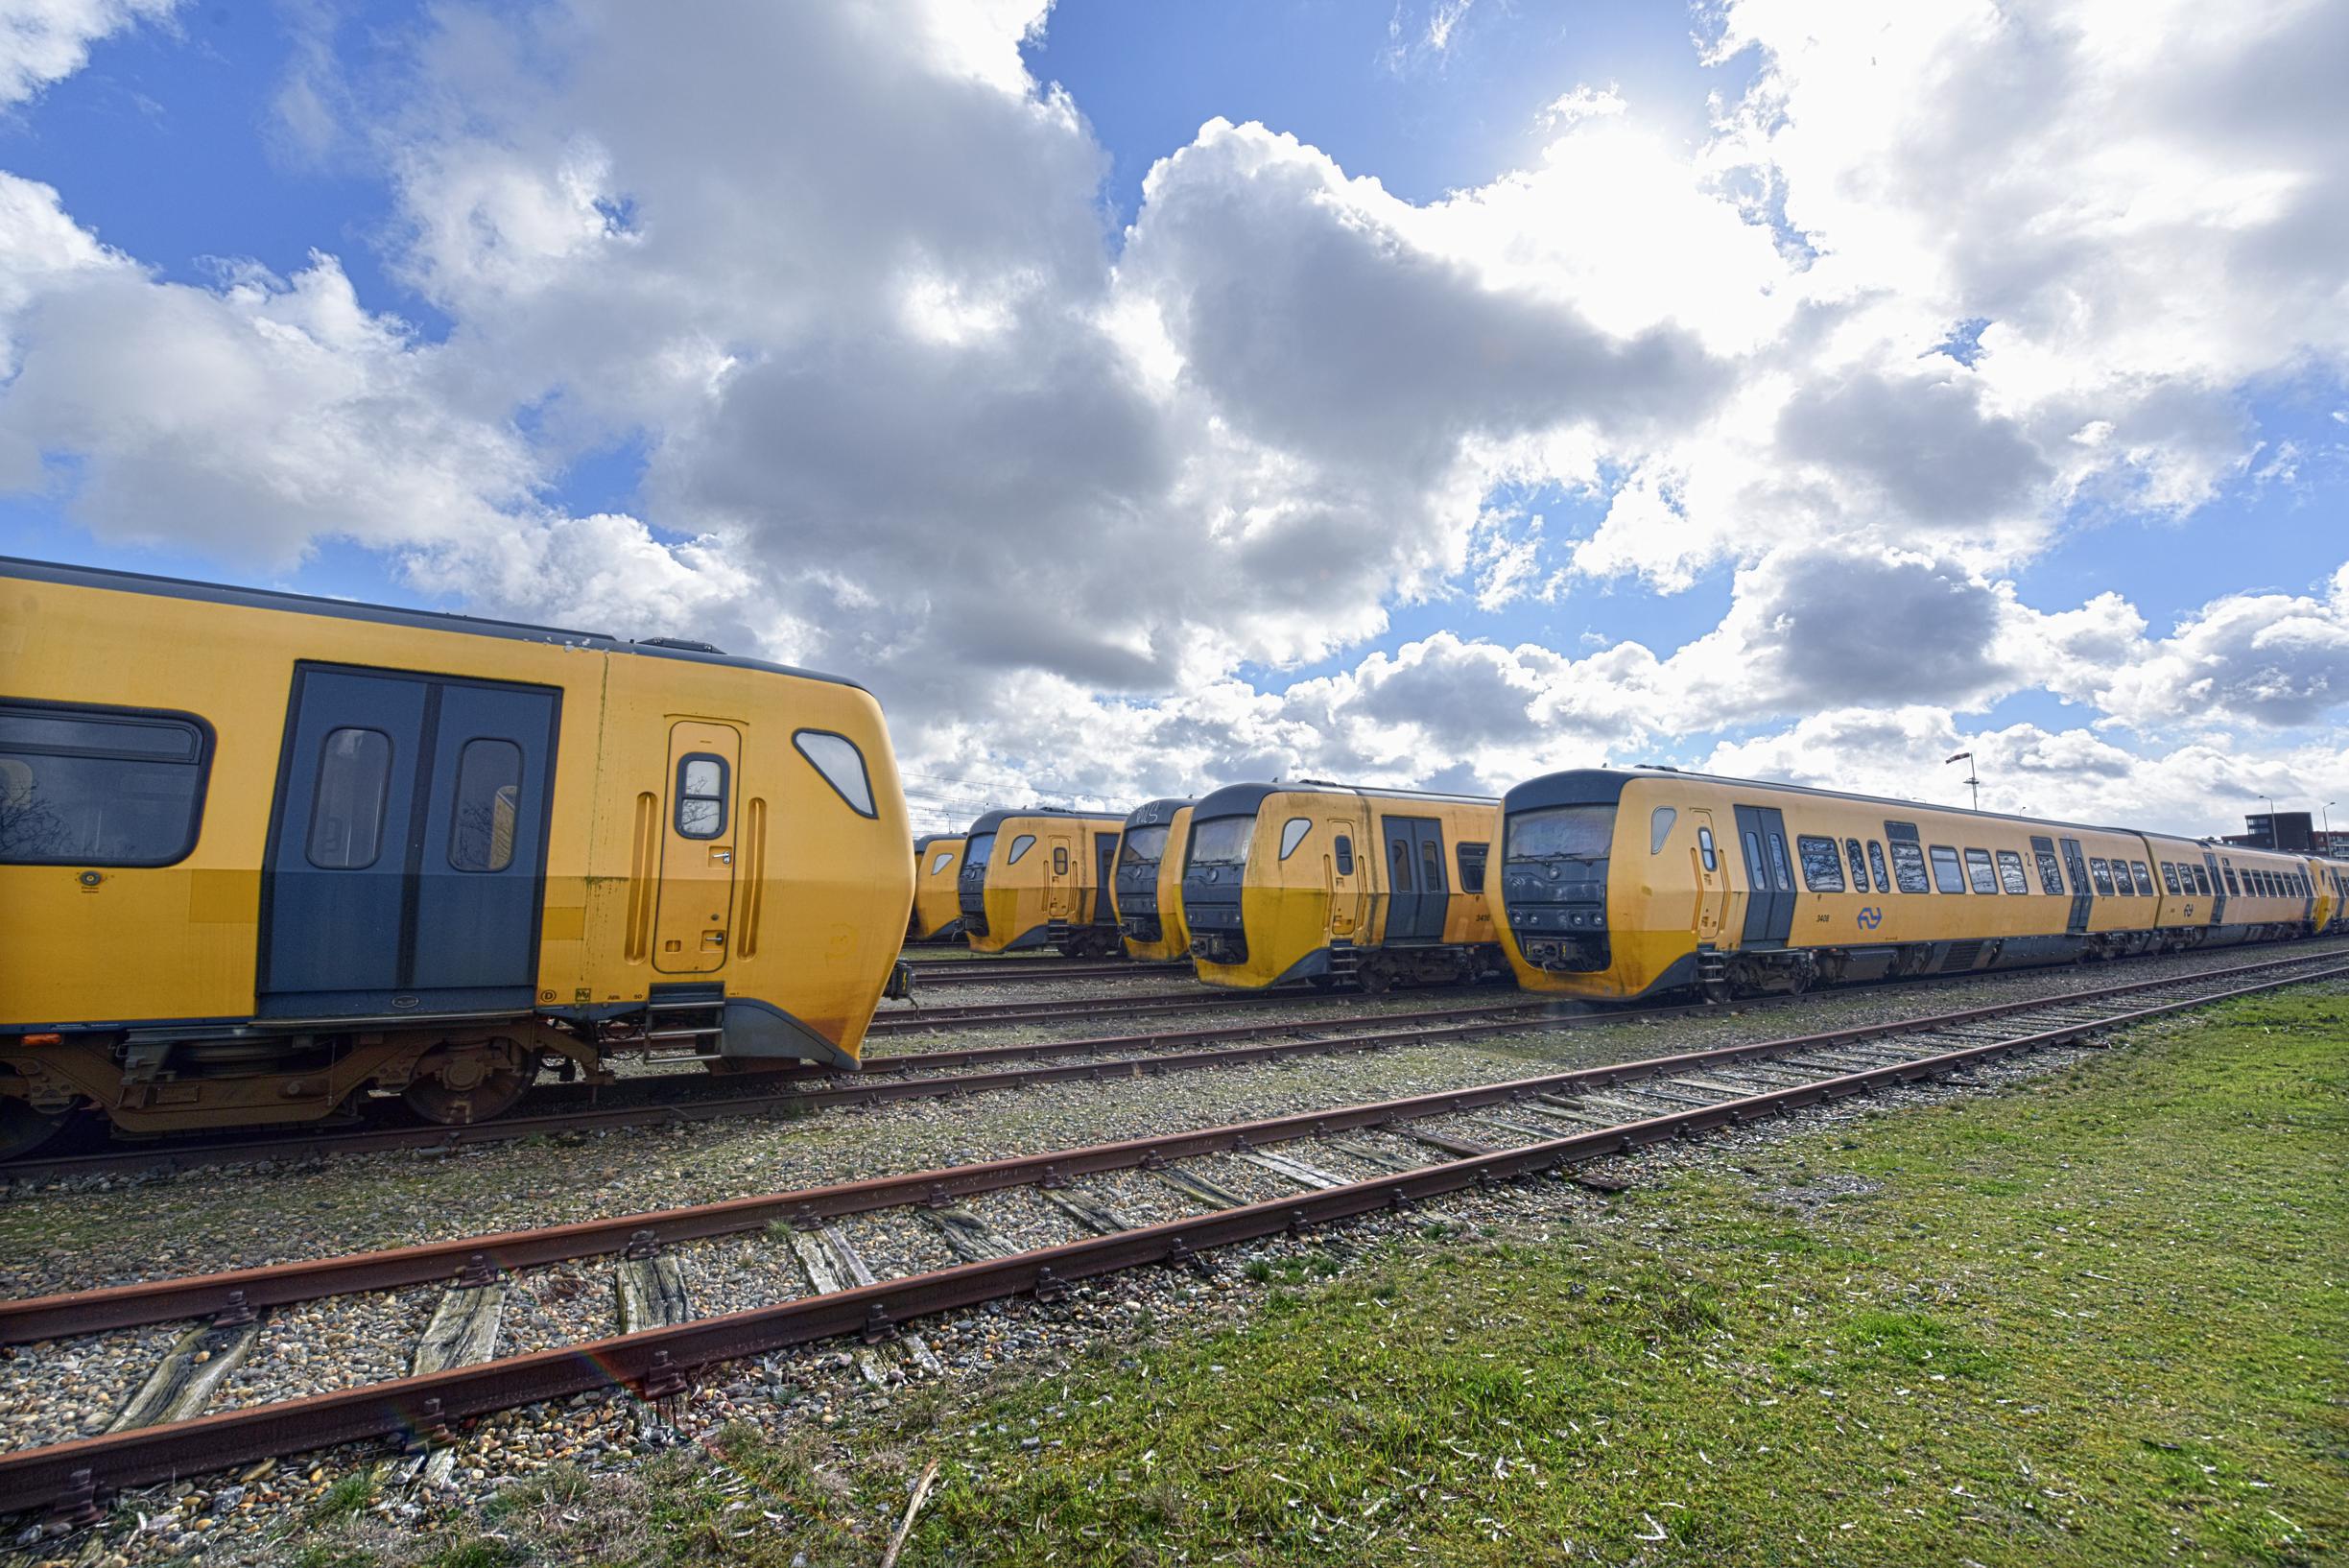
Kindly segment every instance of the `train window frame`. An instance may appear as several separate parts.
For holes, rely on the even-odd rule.
[[[868,820],[879,817],[866,754],[853,739],[840,732],[805,726],[793,732],[792,745],[850,809]],[[846,763],[852,760],[855,766],[853,789],[843,779]],[[836,743],[846,751],[845,757],[821,743]],[[829,762],[819,750],[831,751]],[[819,743],[819,749],[811,749],[809,742]]]
[[[1862,841],[1855,837],[1847,837],[1843,842],[1844,852],[1848,861],[1852,891],[1863,893],[1868,891],[1867,867]]]
[[[676,796],[672,816],[674,828],[679,837],[699,842],[718,839],[725,834],[730,819],[730,789],[732,769],[727,759],[720,754],[703,751],[683,753],[678,759],[675,774]],[[698,762],[711,763],[720,771],[716,794],[687,790],[687,781],[692,765]],[[718,807],[716,821],[707,831],[697,831],[687,825],[685,816],[687,804],[700,801],[715,801]]]
[[[1650,856],[1660,854],[1668,840],[1676,820],[1676,809],[1670,806],[1660,806],[1651,811],[1650,825]]]
[[[1934,890],[1923,845],[1919,840],[1894,838],[1888,842],[1888,852],[1892,863],[1896,886],[1902,894],[1929,894]]]
[[[397,745],[386,731],[371,725],[336,725],[321,738],[312,782],[309,821],[304,828],[303,858],[311,867],[326,872],[370,869],[381,858],[390,785],[397,763]],[[372,829],[366,860],[320,860],[320,828],[330,820],[320,815],[328,795],[328,771],[336,739],[346,734],[370,736],[381,743],[382,762],[375,774]]]
[[[928,874],[934,878],[939,875],[947,866],[955,861],[957,852],[952,850],[943,850],[936,853]]]
[[[2178,880],[2178,869],[2175,863],[2164,860],[2160,864],[2164,888],[2169,896],[2183,896]]]
[[[1033,834],[1023,834],[1015,837],[1008,850],[1004,864],[1007,866],[1015,865],[1037,843],[1037,836]]]
[[[2222,863],[2221,870],[2226,891],[2230,896],[2242,896],[2242,891],[2235,867],[2229,863]]]
[[[1892,885],[1884,849],[1880,841],[1871,838],[1867,843],[1869,865],[1875,891],[1879,895],[1890,895]]]
[[[450,869],[468,875],[497,874],[510,868],[514,859],[514,837],[520,821],[520,789],[527,771],[527,758],[520,744],[501,736],[475,736],[465,741],[460,749],[452,795],[449,835],[444,853]],[[512,781],[490,791],[491,822],[487,832],[487,852],[479,865],[460,856],[469,769],[478,748],[501,747],[513,755]],[[495,813],[502,803],[506,816],[503,859],[498,858]]]
[[[1995,852],[2003,891],[2009,895],[2028,896],[2029,890],[2027,872],[2020,853],[2010,849],[2000,849]]]
[[[1795,886],[1791,862],[1788,854],[1783,834],[1771,830],[1768,835],[1771,855],[1771,867],[1777,891],[1791,892],[1795,891]]]
[[[2069,895],[2063,865],[2052,839],[2035,838],[2030,842],[2042,895],[2061,897]]]
[[[1460,842],[1456,848],[1459,891],[1481,895],[1483,891],[1490,846],[1488,842]]]
[[[1964,864],[1957,847],[1943,844],[1927,845],[1934,890],[1941,894],[1964,894],[1967,891]]]
[[[1065,876],[1069,874],[1071,862],[1068,847],[1064,844],[1056,844],[1053,849],[1052,873],[1056,876]]]
[[[1420,891],[1424,893],[1450,891],[1439,885],[1446,880],[1443,869],[1439,843],[1431,839],[1422,839],[1419,845],[1420,870]]]
[[[2146,897],[2156,897],[2156,889],[2148,867],[2146,862],[2132,859],[2130,863],[2138,895]]]
[[[2117,897],[2109,862],[2103,857],[2087,857],[2087,862],[2091,882],[2098,897]]]
[[[1287,861],[1310,834],[1314,820],[1307,817],[1295,817],[1285,821],[1281,833],[1278,857],[1280,861]]]
[[[193,853],[201,837],[216,738],[210,723],[193,712],[135,706],[58,702],[13,698],[0,704],[0,726],[10,718],[35,722],[91,724],[124,728],[175,729],[192,741],[188,753],[173,756],[105,745],[74,744],[64,735],[44,741],[31,735],[9,738],[0,727],[0,759],[9,760],[24,776],[26,794],[39,787],[39,771],[29,759],[46,756],[70,761],[192,769],[195,776],[185,799],[186,821],[177,842],[166,841],[170,847],[140,855],[38,855],[14,851],[0,843],[0,865],[62,865],[130,868],[158,868],[178,864]]]
[[[2195,883],[2198,896],[2209,900],[2218,895],[2214,892],[2214,884],[2206,867],[2197,864],[2190,867]]]
[[[1350,835],[1341,833],[1335,837],[1333,846],[1336,873],[1341,876],[1351,876],[1354,870],[1354,854]]]
[[[1717,873],[1719,869],[1719,860],[1717,844],[1711,827],[1707,825],[1700,825],[1697,834],[1698,848],[1704,870],[1708,873]]]
[[[1989,851],[1970,846],[1962,850],[1971,890],[1975,894],[1997,895],[2001,890],[1995,866]]]
[[[1796,850],[1805,890],[1815,893],[1839,893],[1846,891],[1839,848],[1833,838],[1819,835],[1796,835]]]

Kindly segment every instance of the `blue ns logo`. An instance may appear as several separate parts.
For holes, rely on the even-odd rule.
[[[1883,911],[1875,906],[1864,906],[1858,912],[1857,922],[1862,929],[1871,931],[1880,927],[1883,919]]]

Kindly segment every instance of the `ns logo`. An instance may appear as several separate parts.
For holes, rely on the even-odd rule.
[[[1880,927],[1883,919],[1883,912],[1878,906],[1864,906],[1857,913],[1857,922],[1862,929],[1872,931]]]

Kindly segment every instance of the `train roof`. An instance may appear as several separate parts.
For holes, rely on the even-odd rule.
[[[963,836],[967,840],[998,829],[1003,821],[1010,819],[1029,817],[1060,817],[1080,820],[1124,823],[1126,820],[1123,816],[1111,813],[1080,812],[1068,808],[1032,806],[999,809],[984,814],[972,823]]]
[[[1212,819],[1254,814],[1265,798],[1272,795],[1296,793],[1340,795],[1370,799],[1391,799],[1490,806],[1498,804],[1496,797],[1443,794],[1366,786],[1345,786],[1319,780],[1302,780],[1286,782],[1235,784],[1220,788],[1195,801],[1194,822]]]
[[[920,836],[914,842],[914,849],[916,854],[924,853],[935,844],[948,842],[959,843],[964,842],[966,835],[957,832],[951,832]]]
[[[2231,851],[2235,846],[2213,845],[2181,835],[2027,816],[1865,795],[1782,782],[1718,775],[1663,767],[1569,770],[1543,775],[1512,787],[1502,799],[1504,813],[1558,805],[1617,803],[1624,789],[1632,782],[1660,779],[1684,779],[1714,785],[1748,787],[1909,811],[1934,811],[2039,827],[2158,838],[2217,851]],[[2255,849],[2247,852],[2293,856],[2296,852]]]
[[[1136,807],[1124,820],[1125,827],[1133,828],[1172,822],[1174,816],[1183,809],[1198,804],[1194,799],[1187,797],[1163,797],[1147,801]]]
[[[0,556],[0,577],[83,587],[97,588],[380,624],[736,667],[867,690],[862,683],[846,677],[726,653],[705,643],[665,638],[627,640],[605,634],[439,611],[408,609],[268,589],[246,588],[113,569],[62,564]]]

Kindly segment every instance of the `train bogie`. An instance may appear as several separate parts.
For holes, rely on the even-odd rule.
[[[958,888],[965,938],[972,950],[1001,954],[1052,945],[1069,956],[1106,956],[1121,950],[1113,895],[1113,866],[1123,817],[1042,808],[1026,808],[984,814],[967,831]]]
[[[1122,828],[1115,862],[1114,900],[1119,928],[1127,956],[1151,962],[1177,961],[1189,955],[1190,938],[1181,904],[1182,849],[1186,840],[1195,803],[1181,798],[1150,800],[1127,815]]]

